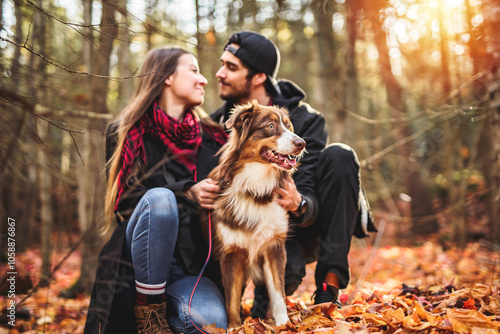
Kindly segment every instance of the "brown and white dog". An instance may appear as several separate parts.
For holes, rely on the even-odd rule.
[[[241,325],[240,312],[242,289],[249,276],[256,282],[264,281],[268,291],[272,314],[277,325],[285,324],[289,320],[286,309],[284,287],[284,273],[286,261],[285,241],[288,229],[288,215],[284,208],[274,201],[275,196],[274,191],[288,174],[294,172],[296,165],[296,157],[302,154],[306,145],[305,141],[294,133],[286,110],[273,107],[261,106],[254,101],[245,105],[236,107],[226,123],[226,127],[231,130],[227,144],[221,148],[219,165],[210,173],[209,177],[218,181],[222,191],[211,212],[212,230],[216,254],[220,263],[230,329]]]

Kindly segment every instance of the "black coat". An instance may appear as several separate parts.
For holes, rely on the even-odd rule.
[[[118,210],[124,220],[119,223],[112,235],[101,251],[84,331],[85,334],[104,333],[108,334],[113,333],[121,334],[130,333],[136,333],[133,309],[135,302],[135,293],[134,274],[131,264],[131,260],[124,251],[125,241],[125,233],[129,217],[142,196],[149,189],[157,187],[166,187],[174,192],[179,206],[179,224],[178,239],[174,255],[180,262],[185,272],[194,275],[199,274],[206,258],[208,250],[199,222],[199,209],[197,204],[190,201],[182,195],[183,191],[195,184],[192,173],[187,167],[173,159],[164,145],[147,134],[143,135],[147,162],[142,171],[148,176],[141,180],[142,185],[133,189],[127,188],[120,199]],[[221,146],[214,140],[204,133],[202,143],[197,154],[197,180],[203,180],[217,163],[216,153]],[[106,135],[106,153],[108,161],[112,154],[116,145],[115,124],[111,124]]]

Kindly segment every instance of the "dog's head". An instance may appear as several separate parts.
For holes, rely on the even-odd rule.
[[[306,143],[303,139],[293,133],[293,127],[286,110],[281,108],[271,107],[259,105],[254,99],[245,105],[238,106],[233,109],[231,116],[226,123],[226,127],[231,131],[228,143],[230,147],[229,150],[238,150],[241,158],[247,161],[266,163],[270,163],[283,170],[289,171],[293,170],[297,163],[296,158],[303,154]]]

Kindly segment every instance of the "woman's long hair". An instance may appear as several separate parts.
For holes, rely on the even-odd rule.
[[[109,171],[106,191],[105,204],[105,212],[103,233],[107,230],[114,219],[114,212],[115,204],[118,188],[118,176],[121,166],[121,153],[128,133],[133,126],[143,116],[155,99],[159,97],[163,91],[165,80],[175,72],[180,57],[190,52],[182,49],[173,47],[174,48],[156,48],[149,51],[146,56],[140,72],[139,82],[131,99],[120,115],[117,128],[116,133],[111,135],[117,135],[117,143],[113,154],[107,164]],[[203,111],[200,111],[198,107],[195,113],[202,123],[215,124]]]

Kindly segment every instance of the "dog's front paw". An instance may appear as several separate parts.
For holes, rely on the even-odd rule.
[[[231,330],[234,333],[236,333],[240,328],[242,324],[241,321],[231,321],[230,319],[228,326],[228,332],[229,334]]]
[[[276,326],[280,326],[286,324],[289,320],[288,316],[285,312],[285,314],[278,314],[275,316],[275,320]]]
[[[229,326],[227,330],[227,334],[235,334],[239,332],[241,325],[237,326]]]

